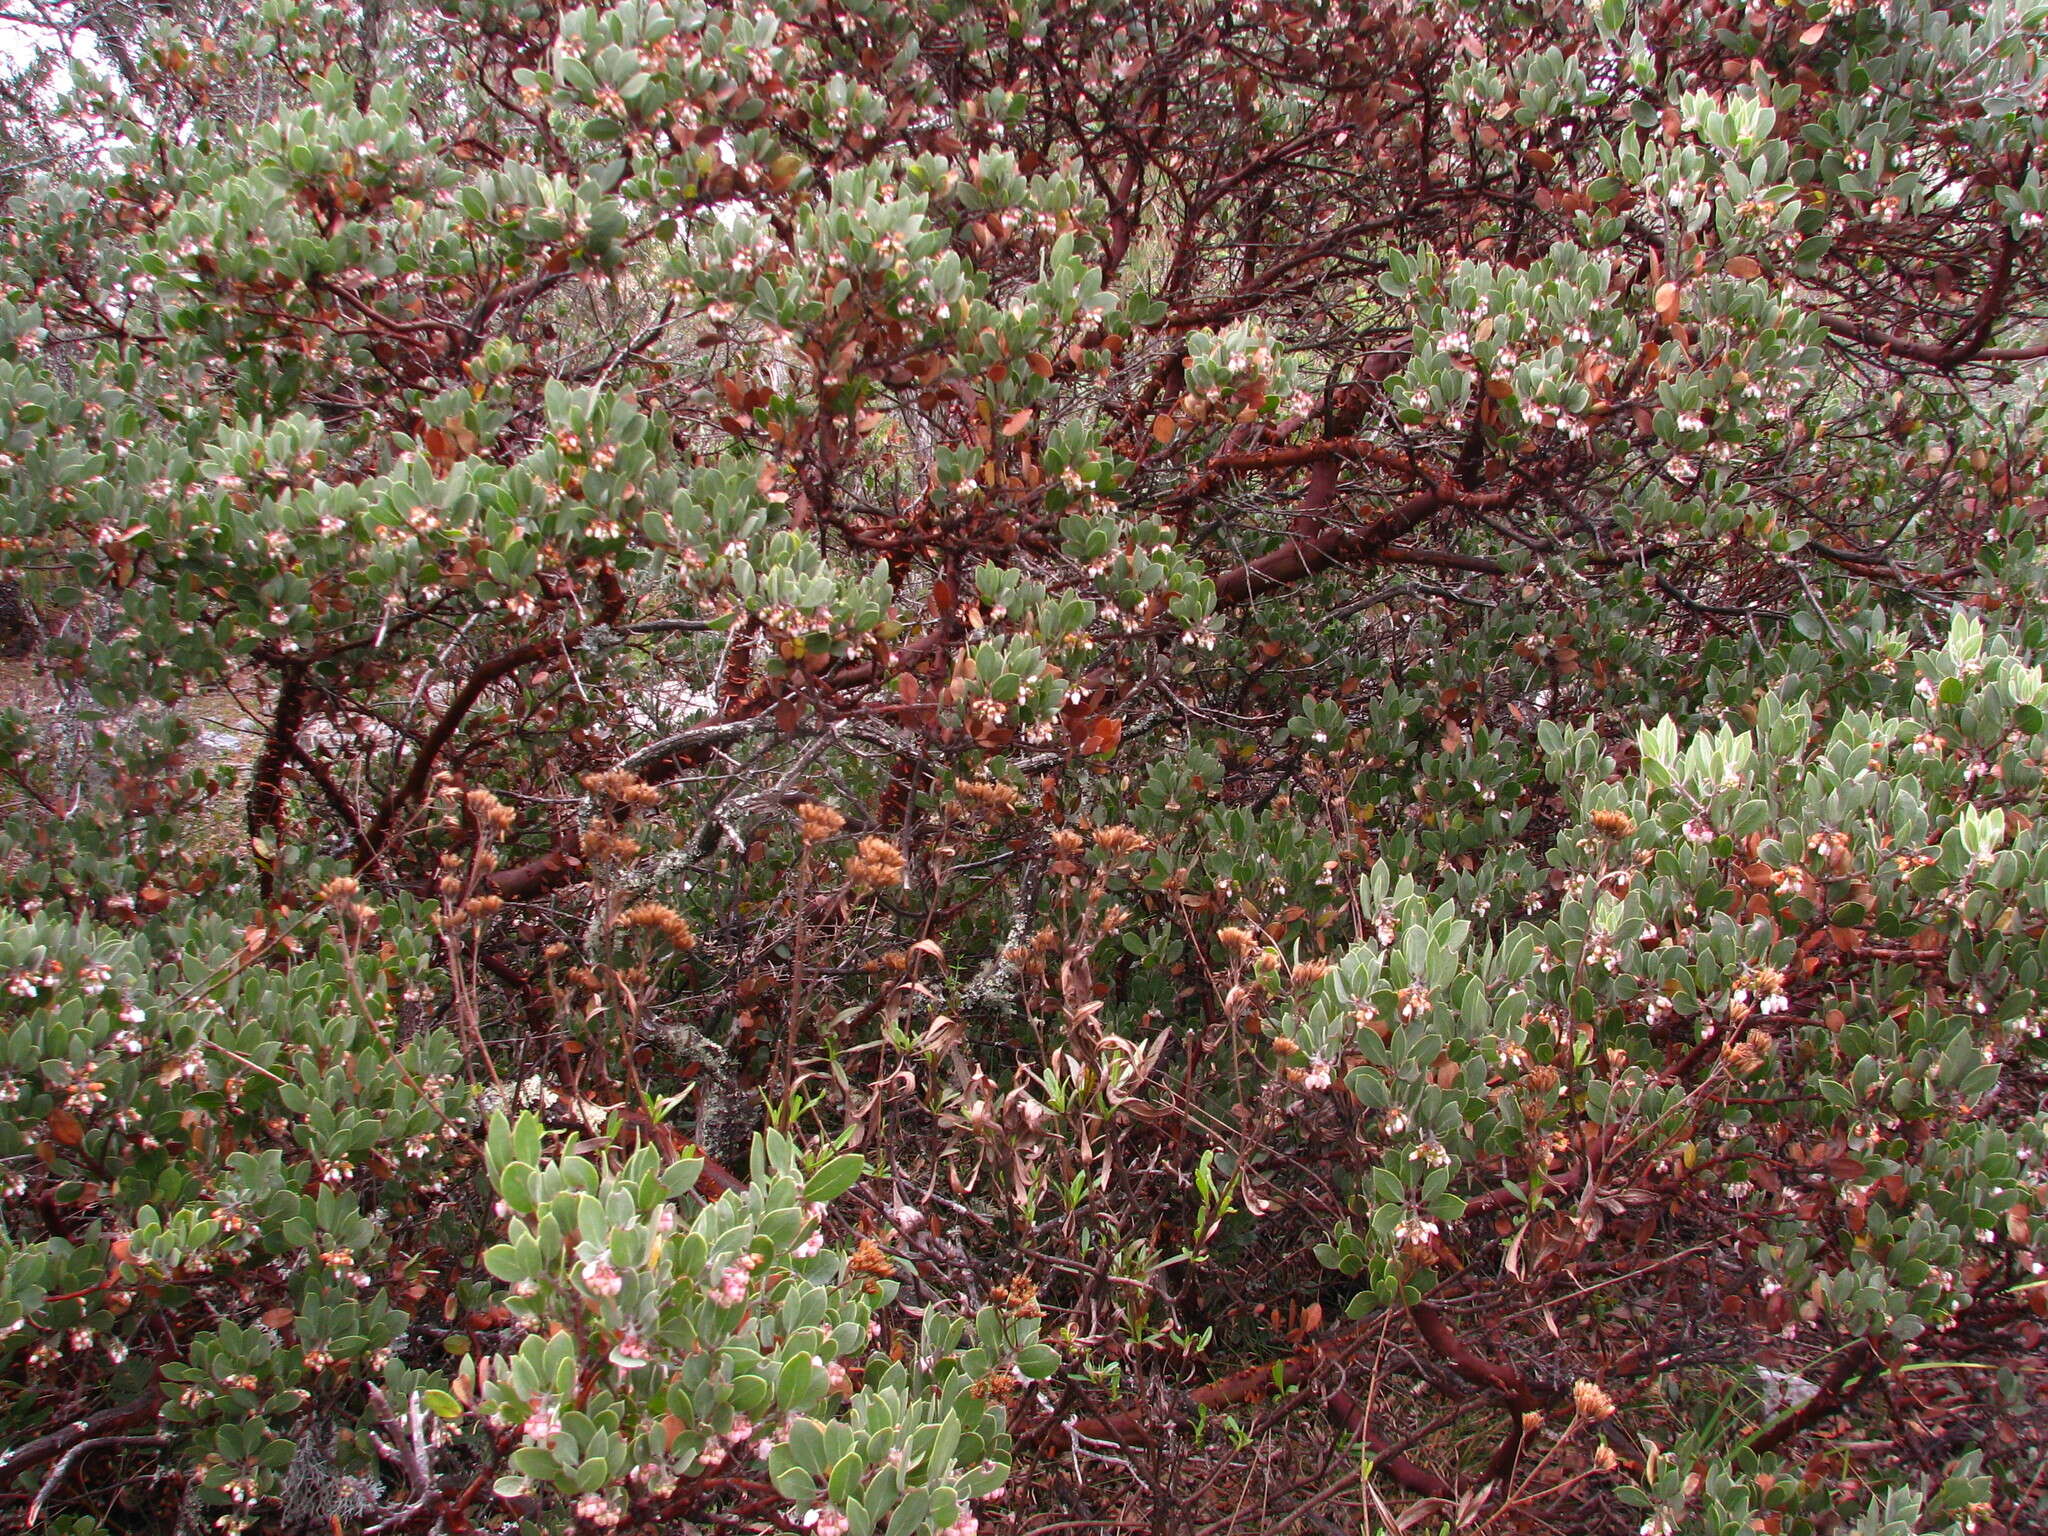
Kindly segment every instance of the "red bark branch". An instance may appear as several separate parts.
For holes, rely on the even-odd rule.
[[[140,1423],[156,1414],[162,1401],[158,1392],[154,1388],[131,1401],[70,1422],[0,1454],[0,1488],[6,1488],[22,1473],[57,1457],[79,1442]]]
[[[1455,1335],[1441,1315],[1428,1302],[1419,1302],[1408,1308],[1410,1319],[1423,1339],[1440,1358],[1460,1375],[1474,1384],[1497,1392],[1518,1412],[1540,1411],[1540,1400],[1519,1371],[1480,1356]]]
[[[361,869],[383,857],[399,816],[424,795],[438,757],[485,690],[498,681],[575,643],[573,634],[528,643],[482,663],[471,674],[443,712],[416,754],[406,779],[384,802],[366,835],[364,848],[358,854],[357,867]]]
[[[1881,1368],[1867,1345],[1843,1358],[1829,1376],[1807,1401],[1751,1436],[1744,1447],[1755,1454],[1773,1451],[1829,1414],[1846,1404]]]
[[[1950,343],[1921,342],[1889,333],[1876,326],[1834,314],[1819,317],[1824,327],[1837,336],[1875,346],[1889,356],[1948,370],[1972,362],[2023,362],[2048,357],[2048,343],[1996,349],[1988,345],[2009,296],[2018,242],[2005,230],[1993,259],[1990,277],[1970,321]]]
[[[1443,491],[1434,489],[1412,496],[1364,526],[1334,525],[1313,536],[1291,538],[1273,551],[1216,574],[1217,606],[1231,607],[1285,587],[1335,566],[1366,558],[1424,524],[1448,504]]]

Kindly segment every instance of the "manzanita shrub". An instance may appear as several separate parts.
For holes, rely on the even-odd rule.
[[[2048,4],[1629,0],[622,0],[296,0],[148,7],[24,0],[0,79],[0,1528],[116,1536],[784,1531],[846,1536],[1121,1530],[1991,1536],[2048,1528],[2048,499]]]

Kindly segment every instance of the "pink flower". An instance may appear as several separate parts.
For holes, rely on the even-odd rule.
[[[612,1362],[622,1369],[633,1370],[644,1368],[649,1362],[649,1354],[646,1344],[635,1331],[629,1329],[622,1332],[611,1353]]]

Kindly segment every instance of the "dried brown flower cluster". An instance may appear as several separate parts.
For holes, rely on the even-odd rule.
[[[687,951],[697,947],[698,939],[689,922],[672,908],[662,903],[647,902],[628,907],[616,920],[617,926],[656,932],[676,950]]]
[[[361,888],[359,882],[351,876],[338,876],[325,883],[319,893],[320,901],[346,921],[367,927],[375,924],[380,915],[374,906],[354,899]]]
[[[1093,835],[1094,846],[1100,851],[1114,858],[1126,857],[1149,846],[1148,839],[1131,827],[1123,825],[1111,825],[1098,828]]]
[[[1331,968],[1330,963],[1320,959],[1308,959],[1294,962],[1289,971],[1289,981],[1292,988],[1303,989],[1312,986],[1326,976]]]
[[[893,1279],[896,1274],[896,1263],[874,1239],[862,1237],[847,1261],[848,1273],[876,1279]]]
[[[1020,1273],[994,1285],[989,1294],[992,1303],[1013,1318],[1036,1318],[1043,1315],[1038,1296],[1038,1288],[1028,1275]]]
[[[964,805],[979,815],[992,820],[1015,811],[1023,801],[1023,793],[1015,786],[999,781],[980,779],[955,779],[954,784],[955,793]]]
[[[635,858],[641,851],[642,846],[638,840],[618,834],[601,825],[594,825],[585,829],[581,838],[581,851],[584,858],[594,864],[623,864]]]
[[[974,1382],[968,1389],[971,1395],[977,1398],[998,1403],[1007,1403],[1017,1394],[1020,1384],[1014,1372],[1003,1366],[992,1370]]]
[[[796,808],[802,839],[806,846],[812,846],[827,840],[838,833],[845,826],[845,817],[833,807],[818,801],[806,801]]]
[[[893,843],[877,836],[864,836],[859,840],[855,854],[847,861],[846,872],[851,884],[860,889],[878,890],[901,885],[904,879],[906,861],[903,854]]]
[[[620,769],[583,774],[580,781],[584,789],[592,795],[609,800],[631,812],[648,810],[660,804],[663,796],[658,788],[645,782],[633,773]]]
[[[516,822],[516,812],[488,789],[472,788],[463,797],[465,806],[480,826],[493,833],[501,834],[510,830]]]
[[[1572,1390],[1574,1410],[1580,1417],[1597,1422],[1611,1417],[1617,1409],[1611,1397],[1599,1384],[1583,1379],[1575,1380]]]
[[[1775,1044],[1769,1033],[1761,1029],[1752,1029],[1743,1038],[1727,1041],[1722,1050],[1722,1057],[1731,1072],[1738,1076],[1751,1076],[1767,1063],[1775,1050]]]
[[[1590,820],[1594,829],[1609,839],[1619,840],[1633,834],[1636,829],[1636,821],[1625,812],[1610,808],[1600,808],[1591,813]]]

